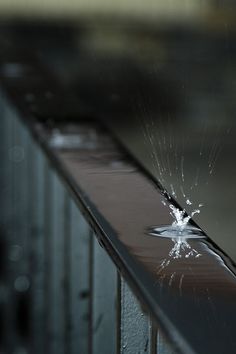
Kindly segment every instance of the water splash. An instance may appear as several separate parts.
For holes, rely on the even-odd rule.
[[[189,222],[192,217],[196,214],[200,214],[200,209],[204,204],[198,204],[199,209],[194,209],[189,216],[183,208],[183,210],[169,203],[170,213],[174,220],[172,224],[159,227],[153,227],[148,230],[148,234],[152,236],[157,236],[166,238],[170,238],[174,244],[169,253],[169,258],[168,262],[164,261],[160,268],[164,268],[169,265],[171,259],[189,258],[191,257],[198,258],[202,255],[189,244],[188,239],[194,239],[205,238],[205,235],[201,229],[190,224]],[[192,206],[192,203],[188,198],[185,203]],[[163,204],[165,205],[168,203],[164,202]]]
[[[196,209],[192,211],[190,215],[187,215],[185,209],[182,210],[176,207],[172,204],[169,205],[169,206],[171,210],[170,214],[174,219],[174,223],[173,221],[172,226],[182,231],[185,229],[189,221],[195,214],[199,214],[200,213],[200,209]],[[186,204],[191,205],[192,203],[188,200],[187,199]],[[200,203],[199,206],[201,205]]]
[[[196,239],[205,238],[205,234],[199,228],[189,225],[182,228],[172,224],[173,225],[169,225],[160,227],[150,228],[148,234],[151,236],[157,236],[165,238],[170,238],[174,244],[172,248],[170,249],[169,254],[169,260],[168,264],[163,264],[164,267],[170,264],[171,259],[190,258],[191,257],[198,258],[202,255],[188,243],[188,239]]]
[[[186,258],[192,257],[197,258],[199,258],[201,255],[198,251],[191,247],[191,246],[187,241],[187,240],[180,236],[176,239],[172,239],[173,243],[174,241],[174,245],[172,248],[169,253],[169,256],[173,259],[178,259],[183,257]]]

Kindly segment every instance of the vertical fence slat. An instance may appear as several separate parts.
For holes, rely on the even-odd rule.
[[[63,354],[65,351],[65,318],[64,313],[65,309],[64,307],[65,303],[64,298],[65,294],[64,271],[64,233],[65,229],[64,227],[65,219],[64,221],[65,213],[65,192],[64,187],[55,173],[52,173],[51,188],[52,207],[51,224],[52,222],[51,231],[51,235],[47,235],[51,238],[51,248],[49,256],[52,259],[48,262],[51,267],[50,278],[48,279],[49,293],[49,315],[48,319],[49,323],[48,343],[50,348],[50,354]],[[45,276],[48,277],[47,270]]]
[[[93,354],[115,354],[117,346],[116,330],[117,322],[117,273],[116,268],[103,248],[99,244],[94,235],[94,240],[93,279],[92,319],[93,350]]]
[[[71,297],[71,331],[70,335],[71,341],[71,350],[73,354],[77,354],[82,353],[87,354],[89,350],[89,319],[90,299],[91,295],[90,290],[90,269],[91,265],[90,258],[91,231],[87,223],[75,203],[71,199],[71,245],[70,252],[71,266],[70,283],[71,291],[70,289]]]
[[[31,343],[31,352],[37,354],[41,354],[44,350],[43,346],[44,340],[44,323],[43,319],[44,303],[44,246],[45,225],[44,221],[45,185],[44,172],[44,167],[46,163],[42,153],[37,145],[32,142],[31,151],[31,171],[29,171],[29,178],[31,178],[33,182],[31,188],[31,198],[32,203],[30,208],[31,222],[30,240],[31,246],[31,258],[30,262],[31,266],[31,281],[32,285],[31,294],[32,298],[31,315],[31,326],[32,330]]]
[[[14,288],[14,302],[16,306],[15,321],[15,329],[17,336],[18,348],[16,349],[29,353],[29,341],[31,332],[30,323],[30,271],[29,267],[30,253],[30,244],[29,240],[30,232],[29,208],[31,205],[31,201],[30,188],[33,181],[29,180],[29,176],[28,172],[30,168],[29,150],[28,148],[31,143],[31,139],[28,131],[25,127],[15,115],[17,113],[13,113],[13,145],[9,155],[11,162],[13,165],[13,176],[14,180],[13,189],[13,211],[14,229],[13,242],[10,249],[11,259],[16,247],[20,248],[23,256],[14,260],[15,271]]]
[[[11,285],[12,287],[11,270],[12,264],[8,262],[8,257],[9,247],[12,236],[12,184],[12,165],[9,158],[9,152],[12,146],[12,125],[11,112],[7,105],[4,94],[1,97],[1,120],[2,124],[1,128],[1,156],[2,160],[1,177],[1,196],[0,200],[1,206],[1,240],[2,258],[2,274],[0,286],[1,288],[2,322],[3,326],[1,336],[3,340],[2,344],[4,349],[8,348],[11,352],[14,348],[15,341],[14,324],[14,305],[12,302],[12,297]]]
[[[6,214],[5,235],[7,239],[7,260],[8,282],[9,295],[8,298],[8,310],[7,317],[10,327],[8,328],[9,338],[7,345],[10,351],[21,350],[27,352],[27,342],[29,334],[29,289],[30,283],[28,271],[28,214],[27,191],[27,164],[25,152],[29,137],[28,133],[21,125],[14,110],[7,106],[5,111],[9,129],[8,131],[9,137],[6,148],[6,163],[7,167],[5,176],[6,180]],[[18,257],[15,256],[18,252]]]
[[[120,339],[120,353],[125,354],[139,354],[150,353],[151,347],[150,327],[150,323],[148,318],[143,312],[141,308],[139,303],[134,295],[128,285],[122,277],[121,280],[121,301],[120,332],[121,330]]]
[[[65,345],[64,350],[66,354],[71,354],[72,350],[71,339],[72,322],[71,315],[72,311],[71,276],[72,263],[71,254],[71,238],[72,234],[71,229],[72,223],[71,216],[72,218],[71,211],[71,206],[70,197],[65,189],[64,194],[64,236],[63,240],[64,246],[64,269],[63,273],[64,293],[64,336]]]
[[[53,204],[52,176],[52,172],[48,161],[45,158],[44,165],[44,197],[43,195],[44,203],[43,219],[44,225],[43,248],[43,311],[44,333],[44,351],[46,354],[50,354],[51,347],[51,333],[50,322],[52,309],[51,304],[53,297],[51,289],[52,269],[52,264],[53,260],[52,255],[52,229],[53,221],[52,216],[53,212],[52,208]]]
[[[1,203],[2,207],[1,214],[1,225],[4,232],[8,232],[10,235],[10,227],[12,223],[12,194],[11,196],[12,190],[12,165],[10,161],[9,155],[13,145],[13,141],[12,128],[13,124],[12,113],[7,104],[5,97],[3,95],[2,100],[2,114],[1,118],[2,126],[1,132],[2,140],[2,161],[1,177],[2,181],[1,192]]]

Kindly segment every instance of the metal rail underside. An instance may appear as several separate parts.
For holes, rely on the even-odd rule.
[[[20,57],[17,53],[7,52],[1,63],[1,157],[2,163],[1,186],[1,224],[9,256],[7,263],[9,278],[1,281],[6,295],[1,298],[5,332],[2,346],[13,352],[19,349],[32,353],[130,353],[154,353],[163,354],[178,351],[182,353],[220,354],[233,352],[236,348],[234,333],[236,322],[236,280],[233,266],[229,258],[208,239],[191,240],[188,244],[202,256],[175,259],[169,255],[174,241],[149,236],[146,229],[153,225],[171,224],[171,220],[168,209],[161,202],[163,197],[157,186],[141,168],[98,123],[84,120],[79,107],[73,106],[70,95],[66,96],[47,75],[47,71],[30,59]],[[31,302],[31,310],[27,317],[22,311],[27,302]],[[160,327],[168,340],[156,329]],[[25,331],[19,329],[25,322]]]

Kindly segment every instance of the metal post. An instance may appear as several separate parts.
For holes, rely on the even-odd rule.
[[[29,209],[31,204],[30,185],[34,182],[29,179],[29,158],[28,154],[31,141],[29,133],[14,112],[12,113],[13,125],[13,144],[9,152],[9,158],[12,165],[13,179],[12,193],[13,197],[13,210],[12,217],[13,225],[11,241],[9,252],[9,257],[12,264],[11,272],[13,277],[13,293],[15,308],[15,328],[17,339],[17,350],[28,352],[29,348],[30,330],[30,282],[29,265],[30,247],[29,236],[30,228]],[[19,257],[15,257],[17,248],[19,251]]]
[[[14,321],[14,310],[12,304],[12,294],[10,290],[12,282],[10,278],[9,265],[7,254],[8,252],[9,242],[11,238],[11,223],[10,223],[12,212],[12,197],[11,193],[12,187],[12,166],[9,159],[9,150],[12,144],[12,121],[9,109],[6,102],[5,96],[1,93],[1,132],[0,130],[1,138],[1,159],[2,165],[0,177],[1,185],[1,196],[0,201],[1,209],[0,222],[1,244],[1,267],[0,292],[1,314],[1,336],[2,340],[1,345],[1,349],[4,350],[8,348],[13,351],[15,340],[13,331]]]
[[[61,354],[65,353],[65,337],[64,333],[65,329],[64,314],[64,294],[65,296],[64,272],[64,220],[65,193],[63,185],[55,173],[51,172],[49,185],[51,196],[50,204],[45,206],[45,212],[50,214],[50,222],[49,233],[45,236],[49,238],[45,243],[46,261],[45,275],[46,281],[46,290],[48,297],[48,303],[46,304],[48,332],[47,341],[48,353],[53,354]]]
[[[28,222],[26,190],[27,180],[27,174],[26,163],[23,144],[27,144],[28,135],[23,131],[18,119],[17,114],[9,105],[7,100],[3,99],[4,104],[3,121],[5,139],[3,155],[4,166],[3,173],[3,205],[2,209],[3,213],[2,231],[5,242],[5,252],[6,258],[5,262],[7,278],[6,283],[7,301],[6,306],[7,310],[6,317],[6,326],[7,330],[6,343],[6,347],[8,351],[13,352],[16,350],[22,350],[27,351],[27,339],[29,328],[29,313],[27,303],[29,299],[29,289],[30,283],[27,271],[27,232]],[[23,311],[25,314],[22,322],[22,315]]]
[[[93,287],[92,310],[92,326],[93,354],[115,354],[117,345],[116,331],[117,321],[117,273],[116,268],[103,248],[99,244],[94,235],[94,248],[93,271]]]
[[[69,256],[71,261],[70,270],[70,291],[71,313],[71,330],[70,334],[71,344],[71,350],[72,354],[78,354],[80,353],[87,354],[89,349],[89,319],[90,299],[91,295],[90,288],[90,269],[91,265],[90,258],[91,231],[89,226],[73,200],[70,201],[71,219],[71,225],[70,229],[71,235],[71,244]]]
[[[31,313],[31,326],[32,330],[31,341],[31,353],[40,354],[44,351],[43,345],[45,338],[44,339],[45,330],[43,318],[44,304],[44,263],[45,259],[44,248],[45,223],[44,221],[45,189],[46,188],[44,175],[45,173],[44,169],[46,162],[44,157],[40,149],[33,141],[29,154],[30,155],[31,167],[29,171],[29,179],[33,181],[31,185],[30,198],[30,224],[31,228],[30,233],[30,239],[31,249],[30,262],[31,282],[32,286],[31,291],[32,300]]]
[[[150,353],[151,351],[150,323],[148,318],[143,312],[139,303],[131,290],[128,285],[122,277],[121,280],[121,303],[120,344],[120,353],[125,354],[143,354]]]

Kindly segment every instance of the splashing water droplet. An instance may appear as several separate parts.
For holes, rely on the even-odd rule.
[[[174,186],[172,184],[170,185],[171,189],[172,196],[176,197],[176,193],[174,189]]]
[[[190,215],[184,216],[186,215],[185,210],[182,210],[178,208],[171,204],[169,206],[172,212],[171,213],[171,214],[174,218],[175,219],[173,223],[172,222],[172,226],[179,228],[181,230],[183,230],[186,226],[191,217],[192,216],[188,216]]]
[[[176,227],[172,225],[165,225],[163,226],[157,227],[153,227],[148,229],[148,234],[152,236],[157,236],[167,238],[177,239],[178,238],[190,239],[201,238],[205,238],[205,236],[201,229],[198,228],[190,225],[187,226],[183,229]]]

